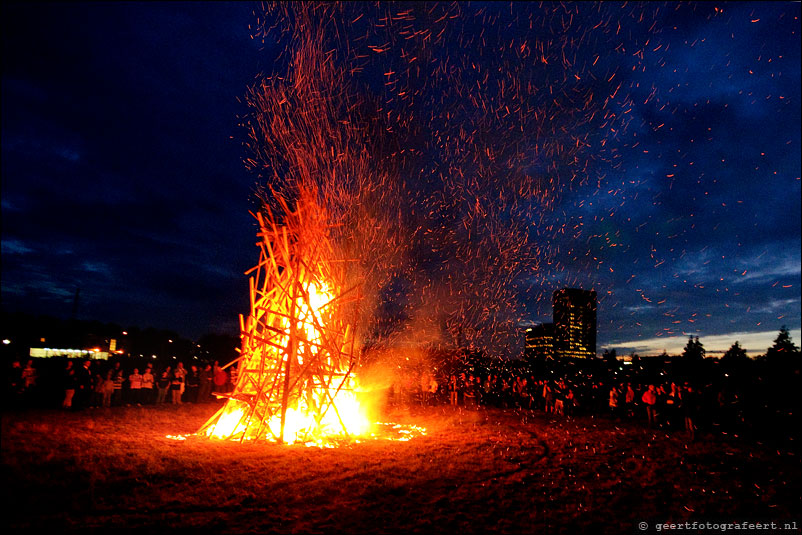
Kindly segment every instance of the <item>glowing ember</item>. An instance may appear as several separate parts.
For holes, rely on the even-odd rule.
[[[216,424],[207,429],[207,435],[218,438],[224,438],[229,436],[242,434],[245,430],[245,426],[241,424],[246,409],[237,409],[235,408],[230,411],[222,414]]]
[[[284,428],[284,443],[307,443],[312,438],[329,438],[366,435],[371,428],[371,424],[363,412],[355,395],[351,392],[342,391],[334,396],[331,409],[318,420],[314,411],[307,407],[291,407],[286,410]],[[247,406],[234,407],[228,412],[222,413],[216,424],[207,428],[205,432],[207,436],[218,438],[235,438],[244,434],[247,427],[244,422]],[[266,422],[265,438],[281,436],[281,416],[277,414]]]
[[[378,441],[405,442],[428,434],[426,428],[415,425],[390,422],[377,422],[368,424],[365,419],[364,423],[370,431],[350,433],[350,442],[357,444]],[[302,445],[306,447],[333,448],[339,444],[336,435],[324,435],[317,438],[303,440],[303,434],[298,432],[296,440],[288,442],[291,444]],[[165,438],[176,441],[185,441],[190,437],[198,437],[196,433],[186,435],[166,435]],[[227,435],[207,430],[204,436],[208,437],[225,439]],[[226,423],[218,423],[219,429],[223,429]],[[242,413],[232,418],[240,418]],[[307,418],[301,414],[301,418]],[[240,428],[240,432],[245,428]]]

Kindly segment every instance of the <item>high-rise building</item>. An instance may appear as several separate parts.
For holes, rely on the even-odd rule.
[[[554,349],[554,323],[542,323],[534,326],[526,330],[526,355],[533,357],[541,357],[552,358],[555,356]]]
[[[594,358],[596,354],[597,310],[596,291],[570,288],[565,288],[554,292],[553,297],[554,347],[556,357],[585,358]]]

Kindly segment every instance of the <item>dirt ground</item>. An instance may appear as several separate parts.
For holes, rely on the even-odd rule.
[[[800,462],[796,453],[731,438],[706,436],[690,444],[682,434],[646,430],[641,424],[589,417],[569,418],[498,410],[456,411],[448,407],[396,409],[385,420],[426,427],[426,434],[405,442],[377,439],[327,448],[213,441],[193,435],[177,441],[166,436],[192,434],[218,407],[214,404],[96,409],[73,413],[41,410],[3,413],[1,447],[5,527],[15,531],[44,530],[48,533],[137,529],[158,532],[200,528],[225,533],[657,533],[656,523],[695,521],[706,522],[797,522],[786,533],[800,532]]]

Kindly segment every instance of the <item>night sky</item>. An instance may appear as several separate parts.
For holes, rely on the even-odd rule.
[[[405,185],[417,188],[408,206],[432,211],[437,194],[448,204],[453,186],[439,186],[434,177],[480,175],[489,169],[548,178],[539,201],[503,213],[515,228],[525,212],[526,250],[537,252],[514,278],[517,326],[551,320],[551,292],[565,286],[594,288],[599,296],[599,345],[627,353],[679,352],[690,335],[699,336],[708,351],[724,350],[738,339],[750,354],[763,353],[784,324],[800,344],[800,2],[727,4],[434,4],[368,6],[350,5],[343,13],[344,41],[366,64],[347,84],[383,103],[384,138],[416,155],[397,157]],[[277,72],[293,42],[278,31],[253,40],[258,4],[179,3],[4,4],[2,8],[2,309],[69,317],[80,287],[78,318],[173,329],[193,339],[209,331],[236,333],[237,315],[247,311],[248,284],[243,272],[256,263],[253,191],[269,175],[246,169],[245,93],[258,75]],[[411,255],[418,272],[415,284],[396,283],[405,292],[460,270],[442,254],[432,261],[424,237],[415,237]],[[411,234],[436,235],[451,211],[420,221],[410,215]],[[513,179],[475,181],[477,206]]]

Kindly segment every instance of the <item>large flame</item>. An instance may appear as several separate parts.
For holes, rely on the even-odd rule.
[[[282,197],[277,198],[282,207],[281,225],[270,209],[254,214],[259,222],[260,263],[250,271],[250,315],[240,317],[242,346],[237,365],[238,377],[232,393],[217,393],[228,401],[197,433],[204,436],[241,441],[263,439],[286,443],[322,443],[334,438],[375,437],[364,400],[375,398],[362,391],[355,372],[358,361],[358,350],[354,327],[359,308],[361,279],[352,269],[353,264],[331,241],[326,213],[315,201],[314,193],[302,191],[292,210]]]
[[[347,369],[335,369],[333,373],[308,375],[298,389],[304,394],[297,397],[284,414],[284,429],[281,428],[282,416],[279,412],[261,423],[262,431],[255,436],[246,436],[251,417],[248,404],[245,399],[231,398],[215,422],[204,430],[207,436],[218,438],[272,438],[281,437],[285,443],[312,442],[339,437],[356,437],[368,434],[371,429],[370,421],[358,398],[359,386],[357,378]],[[296,357],[298,366],[304,366],[305,362],[315,363],[324,342],[320,327],[325,316],[324,309],[335,298],[327,283],[311,282],[305,285],[304,292],[295,301],[297,319],[295,327],[304,343],[298,345]],[[279,347],[286,347],[290,344],[291,320],[288,316],[279,319],[284,333],[277,339]],[[260,351],[252,351],[239,365],[246,370],[262,365]],[[283,368],[289,356],[276,347],[272,347],[272,360]],[[239,393],[245,395],[254,393],[247,381],[239,384]],[[281,372],[276,376],[279,384],[287,377]],[[325,365],[332,366],[331,357],[326,355]]]
[[[354,393],[341,391],[335,398],[330,410],[326,412],[320,421],[316,421],[315,415],[305,407],[288,408],[285,417],[284,441],[288,443],[315,443],[326,439],[364,436],[369,434],[372,426],[357,398]],[[247,406],[235,405],[228,408],[220,417],[216,424],[207,428],[205,435],[216,438],[240,437],[246,431],[245,418]],[[280,416],[276,415],[266,422],[268,428],[262,438],[268,438],[279,436],[281,423]]]

